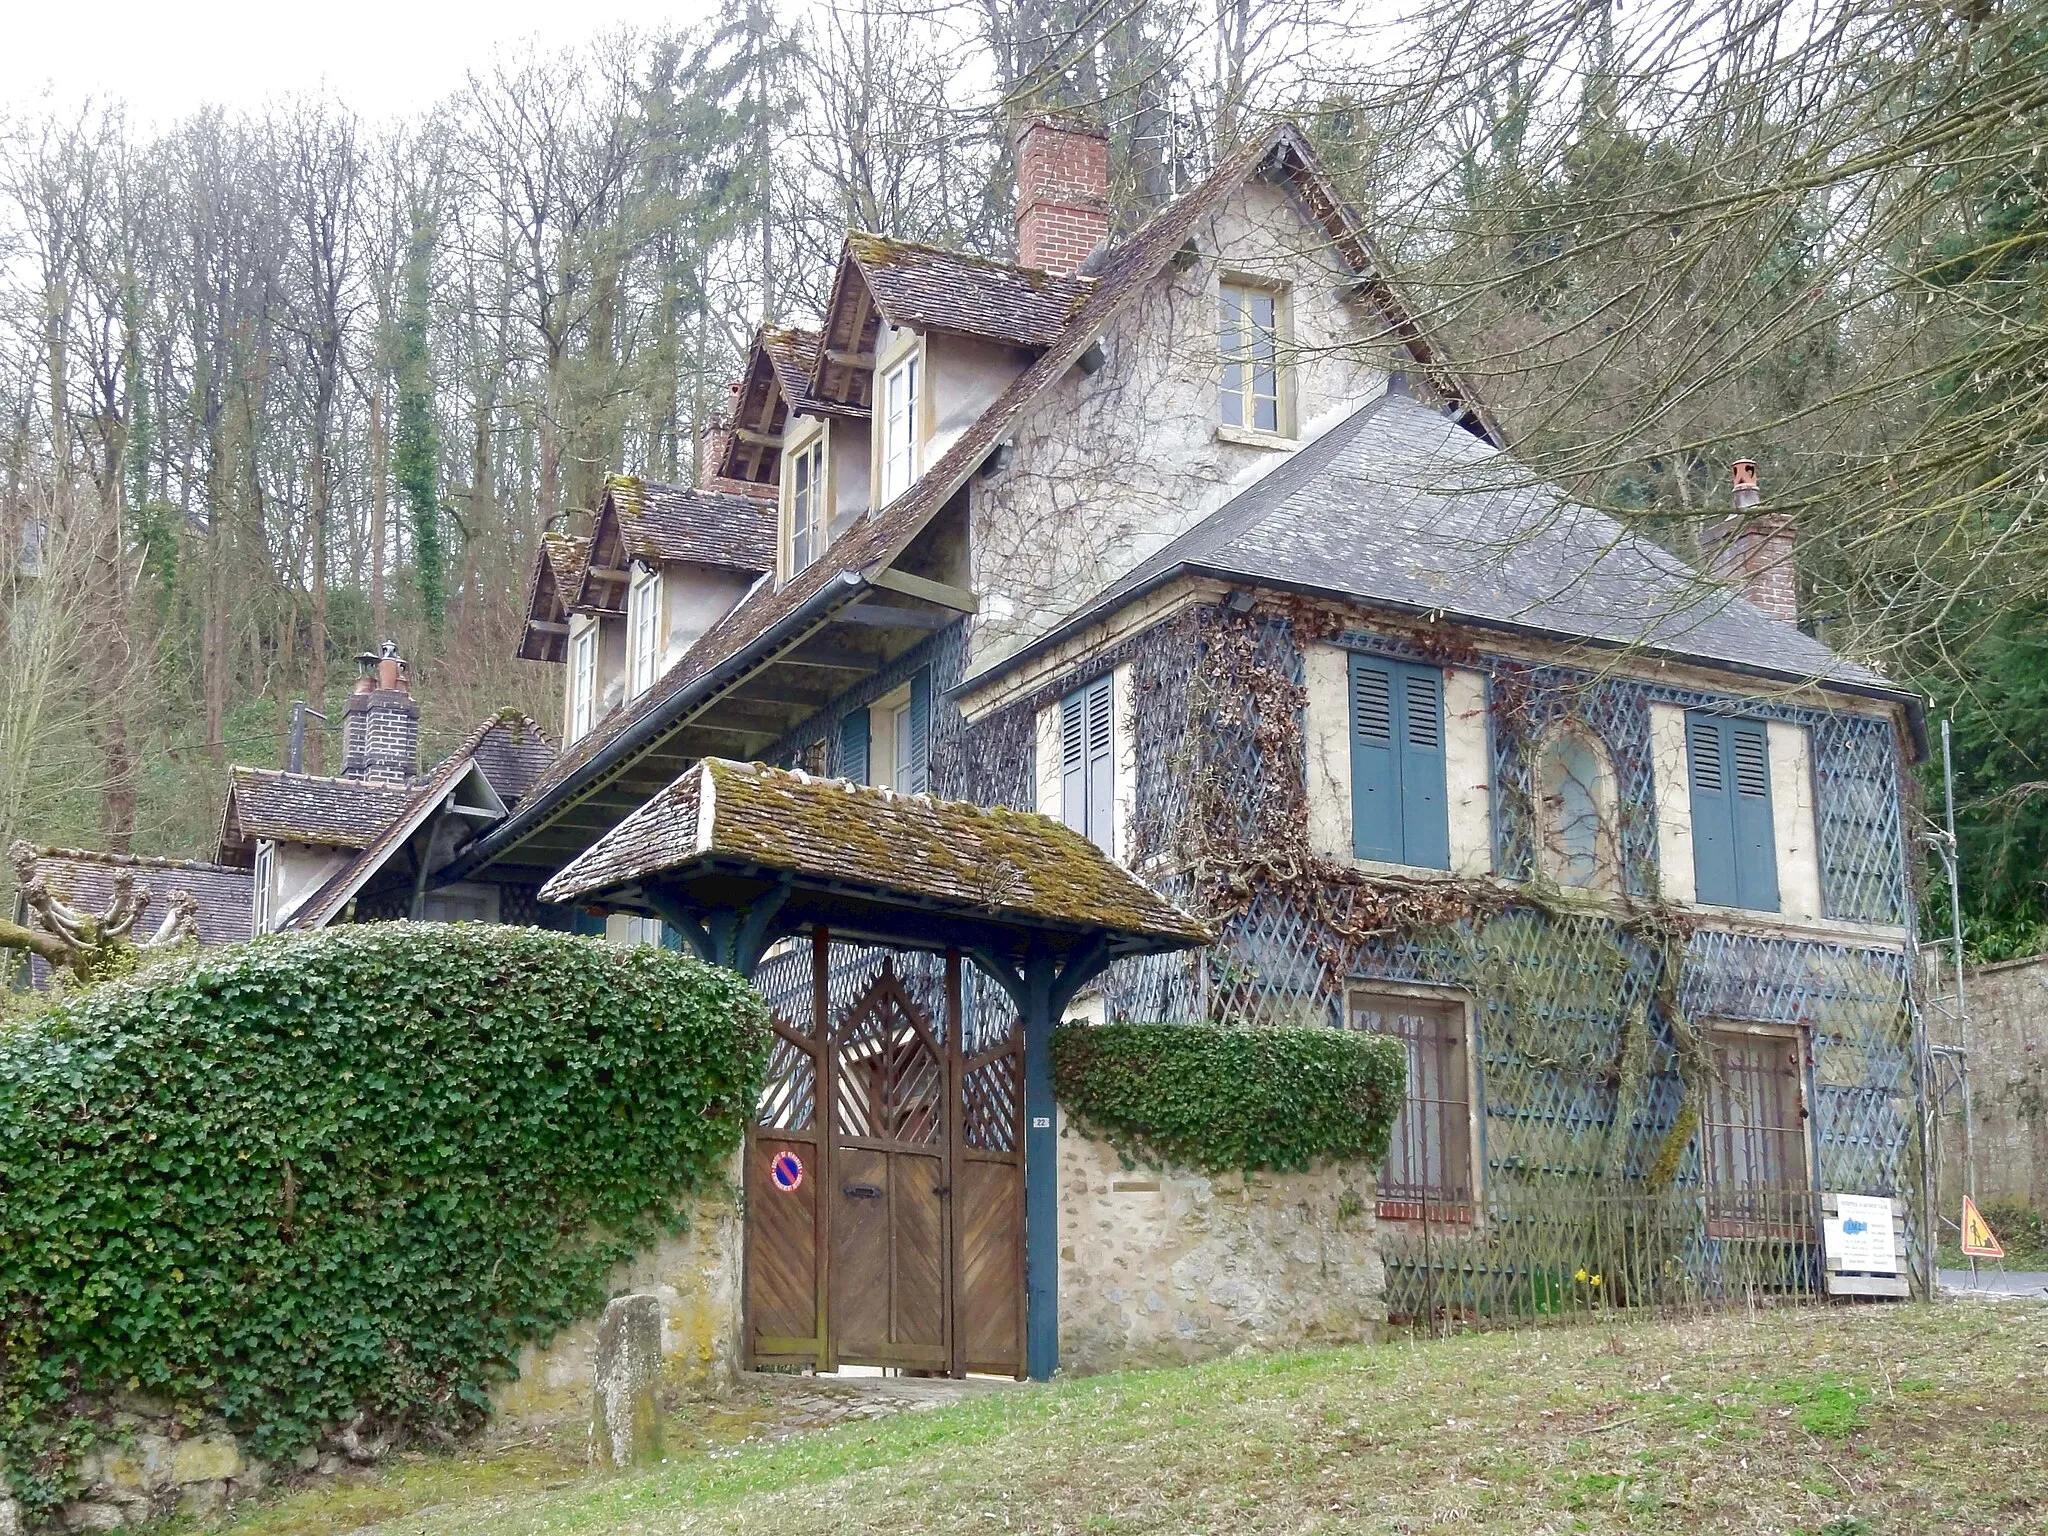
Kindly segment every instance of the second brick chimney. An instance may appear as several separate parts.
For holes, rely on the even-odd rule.
[[[409,691],[409,670],[395,641],[385,640],[378,654],[358,655],[359,676],[345,706],[343,729],[343,777],[402,784],[411,782],[418,774],[418,708]]]
[[[1797,621],[1797,587],[1794,560],[1794,524],[1790,516],[1757,511],[1761,498],[1755,462],[1740,459],[1731,466],[1733,515],[1707,528],[1700,537],[1711,575],[1741,590],[1752,604],[1789,624]]]
[[[1073,275],[1092,251],[1106,242],[1110,225],[1108,195],[1108,142],[1106,132],[1079,114],[1041,114],[1023,121],[1015,140],[1018,186],[1015,216],[1019,264],[1062,275]]]

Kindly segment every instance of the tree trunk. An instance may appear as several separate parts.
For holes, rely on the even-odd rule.
[[[372,621],[375,639],[380,641],[389,634],[386,574],[388,447],[384,417],[384,402],[381,382],[368,399],[368,426],[370,445],[372,491],[370,535],[371,552],[370,567]]]

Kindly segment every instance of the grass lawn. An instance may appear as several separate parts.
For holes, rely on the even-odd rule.
[[[695,1445],[648,1473],[595,1478],[572,1469],[565,1447],[405,1462],[362,1482],[289,1493],[235,1525],[236,1536],[310,1536],[384,1519],[383,1534],[615,1532],[914,1533],[1565,1532],[1660,1531],[1886,1536],[1901,1532],[2048,1532],[2048,1308],[2021,1303],[1808,1310],[1725,1316],[1687,1323],[1606,1325],[1413,1341],[1305,1355],[1238,1359],[1190,1370],[1127,1374],[993,1394],[962,1405],[804,1434],[778,1444],[747,1444],[742,1413],[718,1433],[701,1413],[678,1423],[673,1443]]]

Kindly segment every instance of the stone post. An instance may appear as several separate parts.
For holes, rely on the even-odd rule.
[[[620,1468],[660,1461],[663,1452],[658,1387],[660,1378],[663,1311],[660,1297],[638,1293],[614,1299],[606,1307],[598,1324],[594,1369],[592,1417],[592,1458],[597,1465]]]

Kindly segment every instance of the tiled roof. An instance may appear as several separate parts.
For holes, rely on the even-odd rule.
[[[529,578],[526,600],[526,624],[518,655],[526,660],[560,661],[566,649],[566,635],[537,629],[537,625],[566,623],[569,601],[579,592],[592,541],[586,537],[551,531],[543,533]]]
[[[1090,279],[1058,276],[1030,268],[864,232],[852,232],[846,239],[846,256],[856,264],[878,309],[893,327],[967,335],[1034,348],[1049,346],[1057,340],[1094,285]]]
[[[112,901],[115,875],[123,869],[133,872],[138,887],[147,887],[152,899],[137,925],[137,939],[153,934],[169,911],[169,895],[178,890],[189,891],[198,903],[196,917],[201,945],[216,946],[247,940],[252,932],[252,876],[249,870],[213,863],[62,848],[36,849],[37,875],[55,899],[87,911],[103,912]]]
[[[778,512],[773,502],[752,497],[711,493],[628,476],[613,476],[608,491],[616,509],[625,553],[652,563],[683,561],[757,574],[774,568]]]
[[[810,396],[810,384],[817,365],[821,343],[820,335],[817,331],[793,327],[763,326],[758,339],[789,410],[798,413],[815,412],[824,404]]]
[[[1017,417],[1075,364],[1108,324],[1185,245],[1198,221],[1269,160],[1282,156],[1287,173],[1313,181],[1332,221],[1351,217],[1324,185],[1306,141],[1292,125],[1280,123],[1224,160],[1211,177],[1108,252],[1095,281],[1062,333],[904,493],[849,527],[816,563],[778,589],[766,584],[716,622],[644,693],[575,741],[529,798],[529,814],[539,814],[549,795],[620,736],[671,705],[702,679],[837,582],[851,602],[861,587],[848,581],[895,558],[940,510],[1010,430]],[[1394,329],[1426,355],[1426,342],[1376,275],[1368,281]],[[1430,364],[1430,377],[1446,395],[1469,402],[1471,393],[1451,375]],[[1373,254],[1361,235],[1351,242],[1360,261]]]
[[[299,774],[236,765],[230,769],[230,796],[222,827],[224,845],[231,830],[239,828],[240,836],[354,849],[365,847],[398,815],[412,795],[408,786],[346,778]]]
[[[411,835],[473,764],[508,803],[517,797],[508,786],[530,785],[554,754],[553,745],[537,725],[521,712],[507,710],[483,722],[407,796],[400,810],[370,843],[293,912],[287,926],[309,929],[324,926]]]
[[[1508,457],[1410,396],[1391,395],[1369,404],[1145,561],[1051,632],[970,680],[970,686],[991,680],[1184,571],[1311,590],[1619,646],[1631,646],[1793,678],[1886,689],[1886,681],[1698,572],[1601,512],[1571,503],[1554,487],[1534,483]]]
[[[709,759],[675,781],[551,879],[540,891],[543,901],[572,901],[646,879],[702,858],[735,858],[763,867],[919,896],[945,907],[1005,919],[1041,919],[1191,944],[1208,942],[1208,930],[1128,874],[1078,832],[1039,814],[979,806],[721,759]]]

